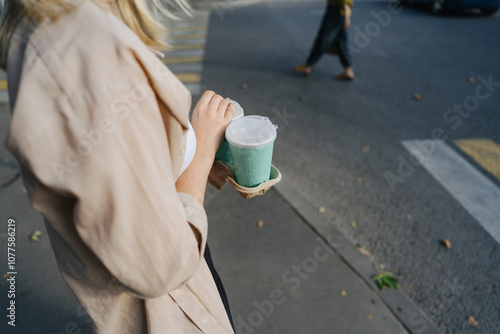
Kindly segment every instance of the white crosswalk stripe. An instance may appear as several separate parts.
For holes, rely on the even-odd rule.
[[[500,190],[495,184],[482,174],[468,162],[444,142],[440,140],[415,140],[413,141],[403,141],[402,144],[420,163],[477,221],[499,244],[500,242]]]
[[[170,70],[175,73],[191,92],[194,96],[201,93],[201,75],[203,67],[202,65],[206,40],[207,29],[209,18],[209,11],[204,12],[198,12],[194,18],[185,18],[179,21],[173,20],[165,20],[164,22],[167,28],[168,36],[168,42],[171,47],[169,51],[165,52],[165,58],[163,61]]]

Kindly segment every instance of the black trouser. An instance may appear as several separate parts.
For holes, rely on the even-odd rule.
[[[209,248],[207,243],[205,248],[204,257],[207,263],[215,282],[226,311],[234,331],[234,325],[226,293],[223,286],[222,282],[213,264]]]
[[[326,11],[323,17],[322,22],[306,64],[310,66],[314,65],[330,47],[334,44],[338,47],[338,52],[342,66],[345,68],[352,66],[352,58],[348,44],[347,33],[344,27],[345,19],[341,14],[337,5],[328,5]]]

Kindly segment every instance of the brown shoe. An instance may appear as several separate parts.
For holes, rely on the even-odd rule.
[[[352,81],[354,79],[354,75],[353,74],[349,74],[345,72],[342,73],[336,76],[336,79],[343,81]]]
[[[296,72],[304,74],[306,76],[308,76],[309,75],[311,71],[311,67],[306,65],[296,65],[294,68],[294,69]]]

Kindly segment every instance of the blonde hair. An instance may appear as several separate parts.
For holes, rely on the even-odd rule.
[[[175,17],[172,13],[173,9],[180,9],[190,15],[192,9],[186,0],[92,0],[93,2],[102,7],[108,8],[137,34],[140,39],[147,45],[155,49],[162,50],[166,48],[165,35],[166,32],[164,26],[160,24],[157,18],[160,16]],[[45,20],[56,20],[62,15],[74,9],[75,5],[65,0],[6,0],[0,18],[0,68],[6,69],[9,44],[14,31],[19,23],[23,22],[33,27]]]

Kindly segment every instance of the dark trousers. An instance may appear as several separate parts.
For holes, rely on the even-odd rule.
[[[309,56],[306,63],[309,67],[318,62],[324,53],[334,44],[337,46],[340,59],[342,66],[345,68],[352,66],[352,58],[348,44],[347,33],[344,27],[345,18],[340,13],[338,6],[334,5],[335,6],[327,6],[326,12],[323,17],[322,22]]]
[[[230,310],[229,304],[226,293],[221,280],[213,264],[209,248],[207,243],[205,248],[204,257],[210,270],[215,282],[226,311],[228,315],[228,316],[234,331],[234,325],[232,317]]]

